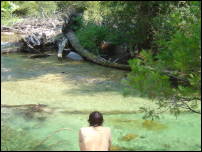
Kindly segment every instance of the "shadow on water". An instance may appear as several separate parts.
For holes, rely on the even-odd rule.
[[[28,58],[26,54],[13,54],[11,55],[5,55],[1,56],[1,82],[12,81],[26,80],[33,79],[43,76],[51,74],[57,75],[62,78],[62,82],[63,80],[65,85],[65,83],[74,83],[77,88],[73,88],[62,93],[67,94],[75,94],[75,95],[79,93],[80,95],[85,94],[93,94],[101,92],[115,92],[122,93],[122,86],[120,82],[122,78],[126,75],[126,71],[104,67],[87,62],[83,61],[83,62],[72,61],[64,60],[62,63],[58,61],[56,56],[52,56],[47,58],[39,59],[32,59]]]
[[[105,67],[88,62],[83,61],[83,62],[65,60],[61,63],[57,58],[55,51],[55,54],[52,52],[54,55],[47,58],[40,58],[32,59],[27,57],[30,55],[20,53],[16,54],[2,55],[1,58],[1,82],[12,81],[35,79],[39,77],[52,74],[62,78],[62,81],[69,83],[70,82],[79,87],[77,87],[70,90],[63,91],[64,94],[72,94],[76,95],[78,94],[82,95],[89,94],[95,94],[101,92],[117,92],[122,94],[123,85],[121,85],[121,79],[125,77],[128,72],[122,70],[106,67]],[[19,39],[19,35],[2,35],[1,41],[7,41],[11,42]],[[53,78],[53,81],[56,80],[56,78]]]
[[[54,74],[58,73],[69,78],[77,81],[81,81],[87,77],[92,78],[92,77],[113,79],[120,78],[121,76],[117,76],[122,73],[122,77],[123,76],[126,72],[121,70],[104,67],[87,62],[72,61],[64,60],[62,63],[57,60],[56,54],[53,56],[47,58],[39,59],[30,59],[27,54],[17,53],[19,54],[2,55],[1,58],[1,66],[4,78],[1,80],[5,81],[7,80],[5,76],[9,75],[9,74],[13,73],[15,79],[10,79],[10,81],[14,81],[16,80],[34,78],[43,75],[50,74],[48,73]]]

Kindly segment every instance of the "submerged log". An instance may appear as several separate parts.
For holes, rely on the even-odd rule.
[[[29,56],[29,58],[45,58],[50,56],[50,54],[36,54]]]
[[[43,104],[32,104],[18,105],[11,105],[1,104],[1,107],[4,108],[15,108],[22,109],[26,110],[26,111],[25,115],[31,117],[29,116],[33,117],[33,112],[50,112],[52,110],[49,110],[47,111],[47,105]]]
[[[23,107],[47,107],[47,105],[43,104],[31,104],[17,105],[13,105],[1,104],[1,107],[10,108]]]

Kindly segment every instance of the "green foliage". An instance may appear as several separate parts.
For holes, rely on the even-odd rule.
[[[77,35],[80,41],[82,46],[87,49],[93,53],[97,55],[99,54],[99,46],[100,44],[103,40],[108,41],[109,41],[115,44],[119,44],[121,41],[121,39],[116,31],[112,31],[108,28],[104,26],[97,25],[93,23],[90,23],[90,22],[86,24],[83,23],[83,24],[79,21],[80,25],[82,24],[83,26],[79,29],[80,28],[76,27],[73,28],[79,31],[76,31],[76,35]]]
[[[114,44],[127,44],[130,52],[134,54],[141,51],[140,55],[143,59],[134,59],[128,62],[132,69],[128,76],[128,90],[132,90],[138,94],[154,99],[160,99],[171,100],[175,97],[179,96],[186,97],[200,97],[201,81],[201,7],[201,2],[194,1],[190,2],[186,1],[152,1],[148,2],[138,1],[86,1],[88,2],[80,1],[76,2],[72,1],[42,2],[32,1],[17,1],[13,2],[9,1],[1,2],[2,16],[4,22],[16,15],[23,16],[46,16],[53,13],[57,10],[66,12],[69,8],[74,8],[80,11],[84,11],[82,17],[75,18],[75,25],[72,27],[76,32],[82,46],[98,56],[99,52],[99,45],[103,40],[112,42]],[[164,71],[168,71],[174,77],[167,76]],[[177,79],[173,81],[172,78]]]
[[[76,11],[83,11],[85,9],[86,5],[87,2],[85,1],[75,1],[77,2],[73,1],[56,1],[57,6],[57,10],[64,12],[62,11],[66,11],[70,8],[74,8],[78,10]]]
[[[183,9],[177,9],[171,13],[171,19],[174,15],[176,19],[172,24],[174,25],[178,25],[178,30],[174,33],[169,41],[162,39],[159,44],[160,49],[160,53],[158,54],[159,64],[163,64],[162,65],[165,69],[169,69],[174,71],[178,71],[178,76],[189,81],[190,85],[191,86],[179,86],[179,90],[182,95],[185,96],[186,94],[189,95],[193,94],[195,92],[199,92],[196,94],[200,95],[201,78],[201,21],[200,17],[198,17],[200,10],[198,6],[198,10],[195,5],[190,5],[192,6],[187,6]],[[190,11],[192,10],[196,10],[194,12]]]
[[[11,13],[17,9],[19,7],[13,3],[9,1],[1,1],[1,9],[2,15],[5,15],[3,14],[7,12]]]
[[[157,69],[152,70],[145,66],[140,59],[134,59],[129,61],[129,65],[131,66],[132,72],[131,71],[128,75],[128,82],[132,88],[139,90],[138,91],[141,96],[143,96],[148,97],[153,99],[157,97],[168,96],[172,95],[172,89],[169,81],[169,77],[165,75],[164,75]],[[150,60],[152,58],[148,59],[150,58],[146,58],[147,61]],[[145,54],[147,53],[145,52],[144,52]]]
[[[116,38],[113,43],[120,42],[119,36],[122,42],[127,44],[130,52],[134,52],[138,49],[141,50],[140,56],[142,56],[144,60],[134,59],[128,62],[132,69],[128,76],[128,85],[126,93],[131,92],[147,97],[160,100],[159,105],[168,106],[167,104],[161,104],[165,100],[173,100],[173,97],[177,96],[188,97],[200,96],[201,80],[200,78],[201,74],[201,55],[200,51],[201,47],[200,38],[201,31],[200,30],[201,25],[200,14],[200,2],[183,2],[185,1],[173,2],[169,1],[163,2],[153,2],[155,1],[148,2],[116,2],[112,1],[106,2],[96,1],[98,2],[88,2],[86,5],[86,9],[84,13],[84,23],[93,23],[100,27],[103,26],[113,31],[116,31]],[[178,113],[178,108],[174,107],[173,109],[174,113]],[[83,41],[88,39],[86,36]],[[96,34],[102,35],[100,32]],[[170,77],[170,72],[173,77]],[[107,38],[107,36],[101,38]]]
[[[19,6],[10,1],[2,1],[1,4],[1,15],[2,23],[6,25],[11,25],[15,23],[16,22],[20,21],[20,19],[14,15],[13,16],[13,12],[19,8]]]
[[[1,2],[1,10],[2,14],[1,17],[3,24],[7,25],[11,25],[23,19],[23,17],[46,17],[55,13],[57,6],[55,2],[48,1],[50,2],[42,1],[5,1]]]
[[[83,16],[84,20],[84,23],[87,23],[92,22],[97,25],[106,27],[112,31],[116,31],[116,37],[112,38],[112,34],[111,36],[109,36],[112,40],[109,41],[111,41],[113,40],[113,43],[120,43],[120,39],[122,43],[127,42],[132,40],[130,36],[131,36],[130,33],[132,33],[132,29],[134,28],[129,28],[130,23],[127,21],[130,21],[132,19],[133,15],[134,14],[130,12],[125,10],[126,9],[127,2],[115,2],[111,1],[107,2],[99,1],[95,1],[97,2],[89,2],[86,4],[87,6]],[[127,12],[127,18],[124,18],[123,20],[123,14]],[[134,37],[134,33],[132,39],[135,40]],[[110,34],[111,32],[107,33]]]
[[[160,119],[159,115],[156,113],[154,109],[144,108],[146,107],[141,107],[140,109],[143,113],[144,111],[145,116],[144,114],[143,119],[147,120],[148,119],[154,120],[155,119]]]
[[[77,31],[76,33],[78,37],[81,42],[81,45],[85,48],[92,52],[93,53],[98,55],[99,53],[98,46],[97,46],[101,41],[105,39],[107,33],[108,33],[106,28],[99,26],[96,25],[92,23],[90,23],[88,24],[84,27]]]
[[[93,24],[101,25],[102,23],[103,18],[102,16],[104,15],[102,15],[104,11],[102,10],[104,9],[101,5],[102,2],[98,1],[90,1],[86,3],[87,7],[84,13],[84,21],[86,24],[90,22],[95,23]]]
[[[83,24],[82,16],[78,16],[74,18],[72,18],[72,19],[74,23],[71,28],[72,29],[75,31],[80,30],[78,29],[82,28]]]
[[[15,10],[14,14],[18,15],[19,16],[27,16],[42,17],[46,17],[52,14],[56,11],[57,7],[56,3],[51,1],[25,1],[27,2],[19,1],[14,2],[19,5],[21,6],[16,10]]]
[[[95,2],[87,2],[86,7],[84,14],[84,22],[93,22],[94,24],[107,26],[110,29],[115,29],[120,36],[117,37],[122,37],[122,42],[127,44],[131,52],[135,52],[137,48],[138,49],[147,49],[152,47],[153,33],[153,20],[157,15],[166,13],[169,8],[169,6],[176,3],[172,2],[153,2],[155,1],[147,2],[142,2],[144,1],[139,2],[137,1],[133,2],[127,1],[128,2],[122,1],[97,1]]]
[[[193,3],[189,4],[183,4],[183,6],[177,6],[172,9],[174,10],[165,15],[165,20],[161,23],[162,25],[158,31],[154,34],[155,40],[154,42],[158,48],[159,52],[155,58],[149,51],[144,50],[140,53],[144,60],[134,59],[128,62],[133,70],[128,75],[128,85],[139,91],[142,96],[146,96],[150,98],[155,99],[161,100],[161,102],[165,102],[165,100],[173,100],[174,97],[200,97],[201,87],[201,19],[199,14],[200,10],[199,5],[195,5],[198,3]],[[182,82],[176,83],[177,87],[173,88],[171,80],[168,76],[164,75],[166,70],[170,72],[174,77],[187,81],[189,84]],[[182,98],[177,98],[177,100],[173,107],[171,108],[171,112],[175,114],[179,114],[179,107],[177,103],[182,101]],[[189,106],[196,100],[190,100]],[[169,22],[168,26],[162,26],[167,24]],[[157,16],[155,20],[159,17]]]

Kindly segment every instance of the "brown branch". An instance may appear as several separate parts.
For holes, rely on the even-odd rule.
[[[170,102],[166,102],[169,103],[173,106],[175,107],[187,109],[191,111],[192,112],[199,114],[201,114],[201,112],[199,111],[197,111],[192,108],[188,105],[189,104],[185,102],[188,101],[189,102],[195,100],[199,100],[202,98],[198,97],[193,97],[191,98],[187,97],[183,97],[175,96],[175,98],[174,96]]]
[[[176,96],[177,99],[183,101],[190,101],[197,100],[201,101],[201,97],[188,97]]]
[[[197,111],[191,108],[186,102],[182,100],[182,101],[187,108],[188,109],[193,112],[198,114],[202,114],[201,113],[200,111]]]
[[[187,84],[189,84],[189,81],[186,79],[176,76],[177,75],[179,75],[179,72],[177,71],[163,70],[161,72],[160,70],[159,72],[168,76],[174,78],[183,82]],[[156,72],[157,70],[158,72],[158,70],[152,67],[148,66],[143,66],[148,69]]]

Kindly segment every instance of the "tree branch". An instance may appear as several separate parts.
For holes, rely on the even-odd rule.
[[[182,100],[182,101],[187,108],[188,109],[193,112],[198,114],[202,114],[201,113],[200,111],[197,111],[191,108],[186,102]]]

